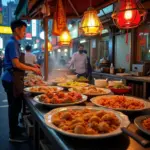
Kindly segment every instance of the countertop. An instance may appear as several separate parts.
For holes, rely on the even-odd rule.
[[[137,81],[146,82],[150,83],[150,76],[122,76],[114,74],[102,73],[98,71],[95,71],[91,73],[94,75],[102,75],[110,77],[118,78],[122,79],[129,80]]]
[[[33,102],[33,97],[29,96],[26,96],[25,99],[26,103],[30,110],[34,119],[35,119],[45,134],[45,136],[49,139],[51,144],[52,144],[52,149],[65,150],[150,150],[150,147],[146,148],[143,147],[136,142],[136,141],[124,134],[119,135],[112,138],[101,139],[93,140],[86,140],[75,138],[71,138],[67,136],[65,136],[56,132],[52,129],[47,126],[44,121],[44,114],[51,110],[49,108],[39,104],[34,101]],[[133,118],[137,117],[135,116],[143,115],[143,113],[136,113],[136,114],[129,116],[131,117],[130,119],[131,123],[129,127],[129,129],[136,133],[137,129],[133,123]],[[145,137],[148,139],[148,136]],[[148,111],[146,114],[149,113]],[[87,104],[82,104],[85,105]]]

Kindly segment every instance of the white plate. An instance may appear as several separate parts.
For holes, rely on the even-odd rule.
[[[106,95],[111,94],[111,90],[104,88],[100,88],[96,87],[96,88],[104,91],[105,93],[104,94],[100,93],[84,93],[83,91],[83,93],[79,91],[78,92],[78,87],[77,90],[75,90],[72,88],[69,89],[69,91],[75,91],[83,94],[89,96],[95,96]],[[87,88],[89,87],[85,87],[83,88]],[[80,90],[80,87],[79,88]]]
[[[146,119],[150,118],[150,115],[143,115],[145,116],[140,116],[135,118],[134,121],[134,123],[138,129],[149,135],[150,135],[150,131],[144,128],[142,124],[142,120],[143,121]]]
[[[42,96],[40,95],[39,95],[35,97],[34,96],[33,100],[40,104],[48,106],[53,108],[58,107],[63,107],[61,106],[65,107],[63,106],[68,106],[80,104],[86,101],[87,100],[87,96],[83,95],[82,96],[82,100],[77,101],[72,103],[63,103],[59,104],[45,103],[40,101],[39,98]]]
[[[58,86],[66,88],[80,87],[85,87],[89,85],[88,83],[78,82],[76,82],[80,85],[76,86],[71,85],[67,85],[64,83],[59,83]]]
[[[95,107],[85,106],[74,106],[70,107],[66,107],[58,108],[52,110],[46,114],[44,116],[46,124],[51,128],[62,134],[72,137],[80,138],[85,139],[99,139],[106,138],[118,135],[122,133],[121,128],[122,127],[129,127],[127,126],[131,123],[130,122],[127,116],[120,112],[115,111],[108,109]],[[120,126],[114,131],[110,133],[101,134],[97,135],[93,135],[79,134],[71,133],[63,130],[55,126],[52,122],[52,116],[59,112],[64,111],[66,111],[70,109],[77,110],[85,109],[85,108],[93,110],[104,110],[108,112],[113,112],[117,117],[120,121]]]
[[[36,94],[43,94],[45,92],[36,92],[30,91],[31,88],[35,88],[44,87],[53,88],[57,88],[57,91],[62,91],[64,89],[62,87],[52,86],[32,86],[34,87],[30,87],[24,88],[25,93],[26,92],[28,92]]]
[[[136,99],[136,100],[144,103],[144,108],[140,109],[127,109],[113,108],[109,107],[109,108],[106,106],[101,105],[98,103],[99,99],[100,99],[104,97],[110,97],[111,100],[111,96],[112,97],[117,95],[104,95],[106,96],[101,96],[95,97],[89,100],[91,101],[91,102],[97,106],[98,106],[106,108],[115,110],[125,112],[131,112],[142,111],[150,108],[150,103],[146,101],[143,99],[133,97],[129,96],[124,96],[131,99],[132,98]]]

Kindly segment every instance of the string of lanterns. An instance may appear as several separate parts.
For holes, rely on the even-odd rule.
[[[120,0],[112,15],[112,18],[115,25],[120,29],[129,29],[134,28],[138,26],[145,20],[147,12],[146,11],[140,2],[136,0]],[[103,26],[101,22],[99,16],[98,18],[97,12],[94,8],[90,7],[89,7],[87,11],[85,11],[82,19],[81,20],[81,24],[80,29],[85,36],[94,36],[98,34],[101,34],[103,29]],[[59,42],[59,43],[62,47],[64,45],[66,46],[70,45],[71,41],[71,36],[66,26],[65,30],[62,31],[60,35]]]

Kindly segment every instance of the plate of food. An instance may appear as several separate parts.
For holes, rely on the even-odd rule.
[[[68,80],[64,77],[57,77],[59,78],[52,79],[51,82],[55,84],[62,83],[66,82]]]
[[[35,99],[32,99],[38,103],[52,107],[68,106],[73,105],[79,104],[85,102],[87,100],[87,96],[83,95],[79,94],[81,93],[73,92],[65,92],[59,91],[61,92],[57,92],[55,93],[49,92],[45,94],[40,95],[33,98]]]
[[[56,131],[68,136],[73,137],[85,139],[97,139],[106,138],[118,135],[122,133],[121,128],[122,127],[127,127],[131,123],[130,122],[127,116],[120,112],[115,111],[103,108],[86,106],[72,106],[68,107],[63,107],[54,109],[44,115],[45,121],[48,126]]]
[[[35,86],[31,87],[28,87],[24,89],[24,91],[36,94],[41,94],[49,92],[56,92],[61,91],[64,89],[62,87],[52,86]]]
[[[80,77],[75,79],[75,81],[80,82],[88,82],[90,81],[86,78],[82,76]]]
[[[83,94],[88,96],[92,96],[105,95],[109,94],[112,92],[110,90],[105,88],[101,88],[91,85],[92,86],[84,87],[78,87],[70,88],[69,91],[75,91]]]
[[[76,82],[73,81],[69,81],[64,83],[59,83],[58,86],[67,88],[80,87],[85,87],[89,85],[88,83]]]
[[[126,86],[122,84],[119,85],[109,86],[109,89],[115,94],[125,94],[130,92],[131,91],[131,87],[130,86]]]
[[[143,115],[145,116],[140,116],[136,118],[135,117],[134,123],[137,127],[138,129],[147,134],[150,135],[150,115]]]
[[[133,97],[129,96],[113,95],[104,95],[106,96],[101,96],[95,97],[91,99],[91,102],[97,106],[108,108],[120,111],[132,112],[135,111],[142,111],[146,109],[149,109],[150,107],[150,103],[146,101],[143,99]]]
[[[48,83],[42,80],[44,79],[40,76],[33,74],[28,74],[28,75],[24,77],[24,84],[26,87],[39,86],[43,86],[48,85]]]

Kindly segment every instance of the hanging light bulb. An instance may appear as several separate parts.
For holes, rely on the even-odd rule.
[[[52,51],[52,47],[53,48],[51,43],[52,42],[48,41],[48,51]],[[42,49],[44,52],[45,48],[45,43],[43,43],[42,45]]]
[[[129,2],[125,5],[127,5],[126,8],[127,11],[125,11],[124,16],[124,17],[126,20],[130,20],[133,16],[133,14],[132,10],[128,10],[132,8],[131,6],[131,2]]]
[[[133,15],[132,12],[133,11],[126,11],[124,16],[126,20],[127,20],[131,19]]]
[[[97,11],[91,7],[85,12],[84,11],[84,15],[81,21],[81,26],[80,28],[84,35],[89,36],[93,36],[98,34],[102,32],[103,28],[102,24],[98,16],[97,15]]]
[[[115,9],[115,10],[112,15],[112,16],[114,23],[118,28],[123,29],[127,29],[134,28],[138,26],[145,20],[147,12],[146,11],[142,5],[139,1],[131,0],[120,0],[120,1]]]
[[[59,41],[60,45],[70,45],[71,41],[71,36],[68,30],[69,29],[64,29],[66,30],[63,30],[60,36]]]

